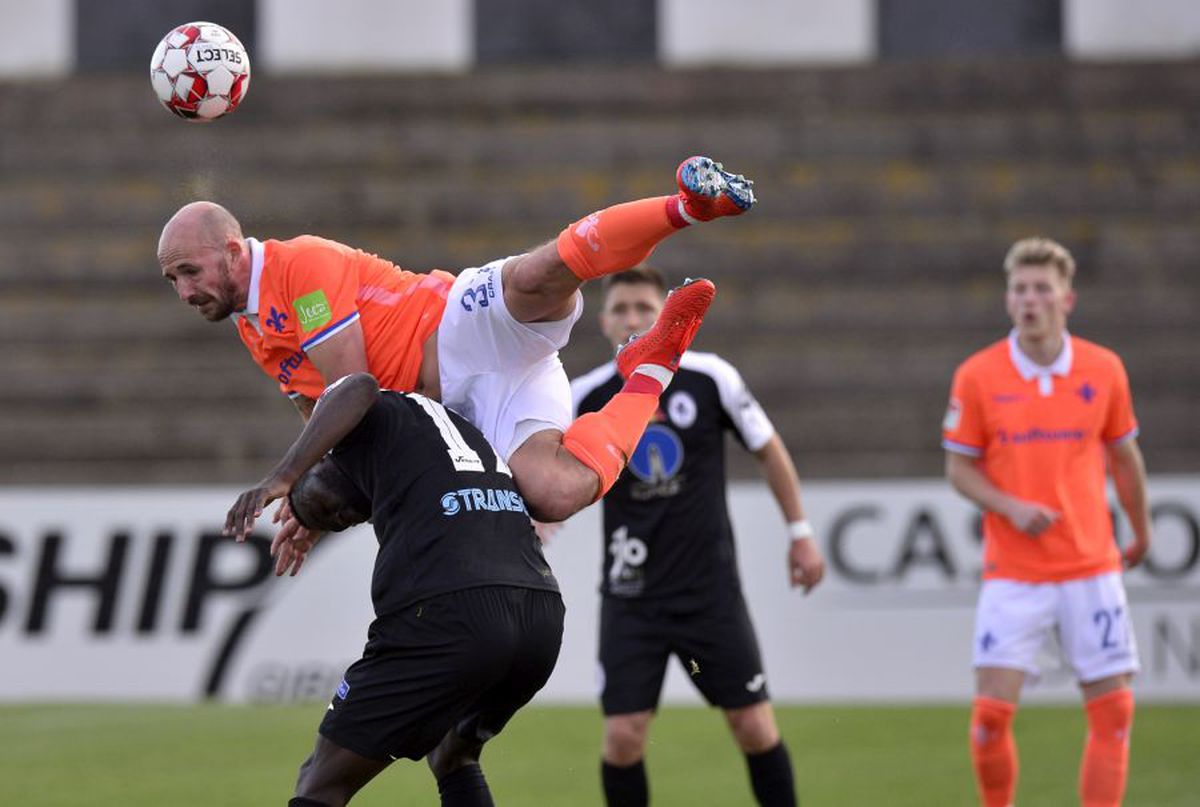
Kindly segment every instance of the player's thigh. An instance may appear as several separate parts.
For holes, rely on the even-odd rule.
[[[488,589],[470,589],[433,597],[375,621],[363,658],[350,666],[320,725],[320,733],[336,744],[368,758],[384,761],[400,758],[419,759],[435,747],[478,698],[499,680],[514,651],[514,643],[505,623],[479,601]]]
[[[1012,670],[1035,677],[1041,674],[1036,659],[1057,619],[1056,596],[1053,585],[1001,579],[983,581],[978,600],[974,631],[972,662],[975,670],[988,669]]]
[[[1059,628],[1062,647],[1080,682],[1086,684],[1117,676],[1135,673],[1140,669],[1137,647],[1132,627],[1126,593],[1120,573],[1114,572],[1059,584]]]
[[[603,713],[607,716],[652,711],[657,707],[671,649],[671,625],[655,603],[634,599],[626,600],[606,596],[602,601],[600,617],[598,682]]]
[[[495,653],[498,662],[505,654],[507,663],[496,671],[496,678],[487,689],[480,693],[456,724],[456,732],[462,738],[472,743],[483,743],[499,733],[518,710],[526,705],[545,684],[555,667],[561,648],[565,611],[561,596],[557,592],[511,587],[491,587],[479,590],[480,607],[492,611],[489,619],[493,624],[492,632],[510,636],[509,651]]]
[[[448,407],[457,411],[477,426],[495,449],[507,461],[532,436],[546,430],[565,431],[573,419],[569,382],[558,355],[554,353],[506,370],[496,369],[454,375],[448,369],[447,361],[443,359],[442,402]]]
[[[716,597],[703,609],[687,615],[676,616],[672,642],[672,650],[680,659],[693,684],[710,704],[727,710],[742,708],[765,701],[769,698],[766,676],[757,639],[744,598],[739,592],[733,595]]]
[[[568,342],[572,328],[582,312],[582,295],[575,293],[569,316],[550,322],[520,322],[508,310],[501,288],[502,267],[508,259],[500,259],[480,267],[464,269],[457,277],[448,294],[447,301],[438,329],[439,362],[444,386],[447,375],[452,381],[460,375],[518,370],[548,356],[552,356]]]

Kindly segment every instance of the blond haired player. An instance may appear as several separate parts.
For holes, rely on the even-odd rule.
[[[1134,703],[1130,682],[1139,665],[1120,569],[1141,562],[1152,536],[1145,497],[1145,473],[1126,371],[1115,352],[1069,334],[1065,323],[1075,304],[1074,259],[1063,246],[1046,238],[1029,238],[1014,243],[1004,262],[1007,278],[1006,307],[1014,326],[1009,336],[969,357],[956,371],[943,429],[947,477],[957,491],[984,509],[984,569],[974,637],[975,694],[969,742],[982,805],[1000,807],[1013,803],[1019,765],[1011,725],[1025,677],[1038,674],[1035,657],[1048,631],[1055,628],[1082,690],[1089,728],[1079,775],[1079,796],[1084,807],[1120,805],[1125,786]],[[1115,542],[1107,504],[1106,467],[1112,476],[1120,503],[1131,523],[1135,540],[1121,554]]]

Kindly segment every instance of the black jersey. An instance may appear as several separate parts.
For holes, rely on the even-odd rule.
[[[714,591],[738,591],[735,549],[726,500],[725,433],[730,430],[748,450],[760,449],[774,434],[774,428],[734,367],[719,357],[709,353],[687,352],[661,399],[659,409],[630,460],[628,467],[603,500],[604,533],[602,593],[616,597],[701,598]],[[612,362],[571,382],[577,414],[599,410],[623,385]]]
[[[422,598],[479,586],[503,585],[558,591],[558,586],[544,557],[524,503],[506,466],[475,426],[425,396],[385,391],[356,427],[331,453],[335,462],[371,502],[371,518],[379,544],[372,582],[372,599],[377,615],[392,613]]]

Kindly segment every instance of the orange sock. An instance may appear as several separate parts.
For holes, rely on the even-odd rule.
[[[1006,807],[1013,803],[1018,771],[1018,761],[1011,725],[1017,706],[1005,701],[980,696],[974,699],[971,726],[970,746],[981,803],[985,807]]]
[[[658,383],[641,374],[635,374],[613,398],[597,412],[588,413],[576,419],[564,433],[563,446],[584,464],[595,472],[600,480],[599,499],[613,486],[628,462],[657,407],[662,388]]]
[[[688,224],[679,212],[679,196],[649,198],[616,205],[591,214],[562,230],[557,239],[557,248],[560,257],[577,277],[585,281],[628,269],[643,261],[660,241]]]
[[[1089,700],[1085,705],[1089,727],[1089,731],[1080,769],[1079,791],[1082,807],[1117,807],[1121,803],[1127,779],[1129,744],[1134,711],[1134,699],[1131,689],[1124,687]]]

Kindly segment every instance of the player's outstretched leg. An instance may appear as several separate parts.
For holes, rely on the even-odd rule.
[[[619,349],[616,360],[619,372],[627,379],[622,389],[599,411],[586,414],[574,421],[563,436],[563,446],[600,478],[599,498],[610,489],[627,463],[651,418],[657,409],[660,396],[671,381],[683,354],[691,343],[716,292],[711,280],[699,279],[687,281],[670,293],[656,322],[645,334],[633,338]]]
[[[554,240],[506,263],[503,276],[505,301],[511,315],[520,322],[557,321],[569,316],[575,305],[574,294],[583,282],[628,269],[647,258],[659,242],[681,229],[700,222],[744,213],[756,203],[751,180],[726,171],[711,158],[698,156],[685,159],[676,170],[677,193],[623,203],[594,212],[565,228]]]
[[[720,164],[707,157],[696,156],[683,161],[676,171],[677,194],[619,204],[591,214],[564,229],[557,239],[558,253],[562,260],[582,282],[627,269],[645,260],[659,242],[676,231],[692,224],[746,212],[755,202],[751,181],[723,170]]]

